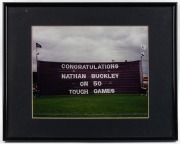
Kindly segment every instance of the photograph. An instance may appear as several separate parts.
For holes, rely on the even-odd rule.
[[[74,119],[125,119],[149,119],[149,101],[150,97],[149,90],[149,47],[148,43],[149,39],[148,34],[148,26],[144,25],[134,26],[75,26],[39,26],[33,25],[31,29],[32,67],[32,118],[35,119]]]

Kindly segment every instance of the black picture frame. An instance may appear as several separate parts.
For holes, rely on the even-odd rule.
[[[175,141],[178,139],[177,124],[177,31],[177,3],[4,3],[4,25],[3,30],[4,44],[4,86],[3,109],[3,140],[6,141],[85,141],[91,142],[92,141]],[[149,119],[36,119],[32,119],[32,107],[31,103],[32,89],[31,53],[31,52],[31,25],[116,25],[149,25],[149,84],[150,97],[149,106]]]

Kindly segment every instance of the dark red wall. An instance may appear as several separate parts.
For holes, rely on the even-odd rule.
[[[37,74],[38,72],[37,82],[41,95],[54,95],[65,94],[69,94],[69,89],[88,89],[88,94],[94,94],[93,90],[96,89],[114,89],[116,94],[117,93],[139,93],[139,92],[141,85],[141,79],[140,81],[141,72],[140,61],[126,62],[101,63],[70,63],[52,62],[38,61],[38,69]],[[118,64],[119,67],[116,69],[75,69],[77,70],[69,69],[65,69],[61,68],[62,63],[63,64],[88,64],[97,66],[100,64]],[[116,79],[94,79],[90,78],[91,73],[103,74],[107,74],[118,73],[119,77]],[[83,74],[81,73],[86,73],[88,78],[84,79],[63,79],[61,78],[61,74]],[[81,88],[80,83],[81,81],[88,81],[89,85]],[[93,86],[93,81],[101,81],[103,85],[99,86]]]

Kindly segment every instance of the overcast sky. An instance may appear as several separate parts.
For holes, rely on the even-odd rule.
[[[112,62],[113,59],[117,62],[124,62],[125,60],[130,61],[140,60],[142,51],[146,54],[143,58],[143,73],[147,76],[148,66],[148,26],[32,26],[32,45],[33,67],[33,71],[36,71],[36,43],[39,43],[43,48],[37,48],[37,53],[39,53],[38,60],[44,61],[67,62]],[[144,50],[142,50],[141,45],[143,45],[147,48]]]

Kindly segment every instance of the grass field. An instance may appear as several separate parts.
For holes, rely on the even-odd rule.
[[[105,117],[109,118],[113,117],[148,117],[148,97],[146,96],[142,96],[138,94],[112,94],[114,95],[107,94],[103,94],[101,95],[75,95],[47,96],[42,96],[39,98],[33,98],[33,117],[56,117],[61,118],[66,117],[75,118],[100,118]]]

